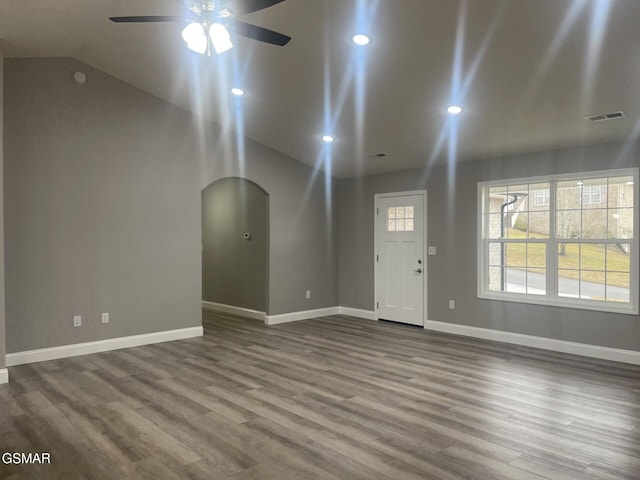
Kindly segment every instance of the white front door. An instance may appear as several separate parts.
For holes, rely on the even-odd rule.
[[[407,194],[381,195],[376,196],[376,232],[377,236],[376,247],[376,298],[377,318],[416,325],[424,325],[426,265],[424,255],[425,193],[418,194]]]

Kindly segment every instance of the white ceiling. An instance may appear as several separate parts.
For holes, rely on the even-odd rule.
[[[71,56],[233,130],[241,124],[245,135],[303,162],[328,168],[338,177],[384,172],[446,162],[453,151],[458,161],[634,138],[640,133],[640,1],[629,0],[290,0],[240,19],[290,35],[294,39],[286,47],[276,47],[241,38],[234,39],[235,49],[219,57],[204,57],[189,53],[180,37],[181,24],[114,24],[108,16],[181,14],[178,0],[1,0],[0,5],[0,33],[7,57]],[[587,122],[585,115],[611,112],[624,109],[627,118],[601,123]],[[373,40],[368,47],[356,47],[350,40],[360,23]],[[446,104],[459,101],[466,110],[454,120],[445,113]],[[240,101],[228,93],[228,89],[237,82],[248,92]],[[337,139],[330,147],[321,143],[319,135],[330,129]],[[382,159],[366,157],[381,151],[389,155]]]

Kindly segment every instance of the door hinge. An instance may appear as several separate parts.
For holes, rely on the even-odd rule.
[[[376,214],[379,215],[379,208],[376,208]]]
[[[379,262],[379,255],[376,255],[376,261]]]
[[[376,302],[376,308],[379,309],[379,302]]]

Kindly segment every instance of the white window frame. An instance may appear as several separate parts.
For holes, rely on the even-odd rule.
[[[628,168],[555,175],[513,178],[493,181],[479,182],[477,191],[478,205],[477,214],[478,226],[477,251],[478,255],[477,274],[477,298],[532,304],[629,314],[638,314],[639,280],[638,244],[640,208],[638,168]],[[556,182],[572,180],[578,181],[596,178],[632,176],[634,197],[634,222],[633,226],[634,238],[624,239],[624,243],[630,244],[630,282],[629,303],[619,303],[559,296],[557,290],[558,278],[557,247],[561,239],[555,238],[556,210],[555,187]],[[497,239],[489,239],[489,215],[484,215],[489,209],[488,201],[489,196],[484,194],[485,189],[497,186],[544,183],[550,181],[550,206],[549,211],[550,233],[549,238],[543,241],[547,244],[546,287],[546,295],[539,295],[489,290],[489,243]],[[593,243],[611,243],[610,239],[598,239],[590,242]],[[590,243],[583,239],[580,243]]]

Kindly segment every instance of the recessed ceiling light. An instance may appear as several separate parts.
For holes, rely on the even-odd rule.
[[[327,134],[324,135],[323,134],[321,138],[324,142],[329,143],[333,142],[335,141],[335,137],[331,135]]]
[[[242,89],[238,87],[235,87],[231,89],[231,93],[236,96],[243,96],[245,93],[246,92]]]
[[[455,115],[460,114],[463,110],[463,108],[461,106],[457,105],[451,105],[447,107],[446,110],[449,114]]]
[[[364,46],[370,43],[370,39],[367,35],[361,34],[357,34],[352,37],[353,42],[357,45]]]

